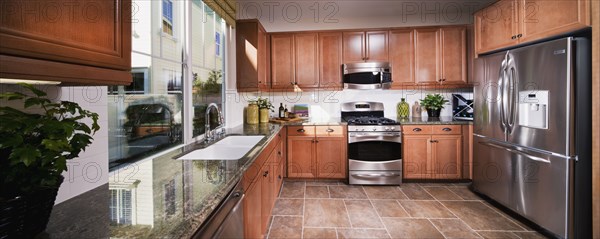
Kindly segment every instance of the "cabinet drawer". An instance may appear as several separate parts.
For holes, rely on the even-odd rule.
[[[433,127],[432,125],[432,130],[433,134],[461,134],[461,126],[459,125],[434,125]]]
[[[288,136],[314,136],[315,134],[315,126],[288,126]]]
[[[402,133],[406,135],[427,135],[432,133],[432,129],[431,125],[403,125],[402,128]]]
[[[344,130],[343,126],[337,126],[333,125],[335,126],[316,126],[316,135],[321,136],[344,136]]]

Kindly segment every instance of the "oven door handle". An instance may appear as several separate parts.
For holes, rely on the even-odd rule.
[[[379,141],[390,142],[401,143],[402,139],[401,134],[397,133],[387,133],[382,135],[382,134],[365,133],[361,135],[357,134],[349,134],[348,141],[348,143],[366,142],[371,141]]]
[[[401,176],[400,173],[370,173],[368,174],[352,174],[352,176],[363,177],[396,177]]]

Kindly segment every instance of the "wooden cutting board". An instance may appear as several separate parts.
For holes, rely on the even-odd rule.
[[[290,122],[302,121],[304,119],[297,117],[295,118],[273,118],[269,120],[269,122],[274,123],[282,124]]]

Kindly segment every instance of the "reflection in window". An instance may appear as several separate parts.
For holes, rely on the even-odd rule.
[[[132,194],[130,189],[110,189],[111,196],[110,211],[111,222],[117,224],[121,224],[128,225],[132,224]]]

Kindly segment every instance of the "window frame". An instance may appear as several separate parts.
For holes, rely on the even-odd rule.
[[[170,36],[174,36],[174,30],[175,32],[174,23],[174,18],[173,1],[171,0],[162,0],[161,5],[161,32]],[[165,22],[166,24],[171,29],[165,29]],[[165,10],[165,4],[167,4],[167,8],[169,8]]]

